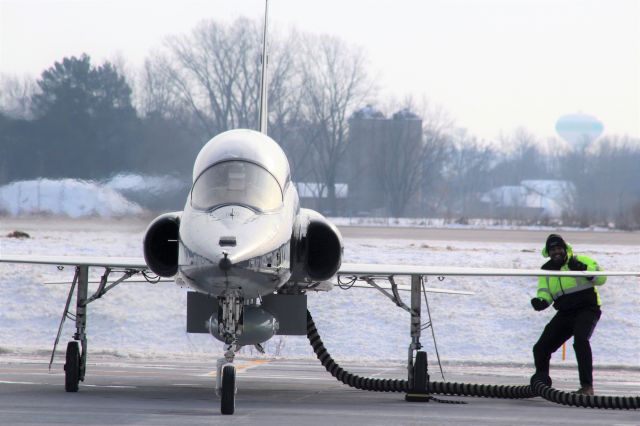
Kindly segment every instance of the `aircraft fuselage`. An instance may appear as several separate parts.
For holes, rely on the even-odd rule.
[[[195,290],[215,296],[236,295],[245,298],[253,298],[272,293],[291,278],[290,256],[292,232],[299,209],[298,194],[290,179],[289,164],[281,148],[270,137],[255,131],[242,129],[225,132],[210,140],[201,150],[194,166],[193,185],[180,220],[177,279]]]

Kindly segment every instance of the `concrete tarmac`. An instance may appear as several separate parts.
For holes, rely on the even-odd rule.
[[[558,233],[564,236],[566,240],[574,244],[607,244],[640,246],[640,231],[627,231],[576,229],[564,230],[525,228],[516,229],[496,228],[485,229],[466,227],[455,228],[359,226],[337,226],[344,237],[350,239],[374,238],[387,239],[446,241],[493,242],[518,243],[537,243],[542,245],[549,233]],[[88,230],[114,232],[112,231],[143,232],[153,218],[132,218],[120,219],[86,218],[73,219],[71,218],[28,216],[24,217],[3,217],[0,223],[0,236],[15,230],[32,232],[44,229],[54,229],[58,231],[84,231]]]
[[[437,396],[442,399],[464,401],[464,405],[404,402],[404,394],[368,392],[350,388],[338,382],[326,372],[317,360],[237,360],[239,390],[236,399],[236,413],[232,416],[221,416],[219,409],[219,399],[214,395],[215,360],[167,359],[158,360],[126,359],[102,355],[90,356],[86,379],[78,393],[65,393],[64,388],[64,374],[61,362],[55,363],[51,373],[47,369],[48,358],[44,355],[20,356],[3,353],[0,357],[0,425],[200,425],[223,424],[298,425],[468,425],[610,425],[628,426],[640,424],[640,411],[586,409],[557,405],[540,398],[517,400],[464,397]],[[519,385],[526,384],[530,368],[507,366],[474,365],[470,366],[445,366],[446,381],[476,383]],[[602,395],[640,396],[640,370],[596,370],[596,392]],[[343,365],[346,369],[357,374],[382,378],[406,378],[406,369],[396,362],[388,365]],[[565,390],[577,389],[575,367],[552,370],[555,387]],[[443,380],[434,369],[431,373],[431,380]]]
[[[549,234],[554,233],[562,235],[566,240],[575,245],[585,244],[629,245],[640,246],[640,232],[576,230],[511,229],[438,228],[396,227],[371,227],[349,226],[339,228],[344,238],[372,238],[435,241],[495,242],[500,243],[538,243],[541,247]]]

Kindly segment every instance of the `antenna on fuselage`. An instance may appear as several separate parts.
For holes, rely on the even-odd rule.
[[[262,67],[261,74],[260,97],[260,102],[259,129],[263,134],[267,134],[268,113],[267,106],[267,65],[268,61],[267,50],[267,27],[268,5],[268,0],[265,0],[265,10],[263,34]]]

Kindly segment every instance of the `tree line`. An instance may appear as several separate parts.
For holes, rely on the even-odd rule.
[[[260,23],[241,18],[230,24],[204,20],[188,34],[169,37],[135,75],[109,61],[96,65],[88,55],[61,58],[35,80],[3,77],[0,83],[0,183],[40,177],[102,179],[123,171],[152,174],[172,174],[190,181],[191,167],[199,149],[213,136],[225,130],[240,127],[255,129],[258,125],[258,105],[261,59]],[[399,111],[408,111],[422,121],[419,143],[399,144],[404,135],[390,133],[388,143],[367,154],[366,164],[376,169],[374,178],[384,214],[391,216],[440,216],[461,219],[494,213],[482,209],[481,195],[498,186],[517,185],[524,179],[554,179],[571,181],[574,186],[563,222],[581,225],[600,224],[631,228],[640,226],[640,142],[627,137],[604,138],[586,149],[569,149],[559,140],[542,141],[522,129],[502,138],[501,147],[485,142],[459,128],[443,110],[409,99],[399,102],[387,102],[386,115],[395,119]],[[292,32],[274,36],[269,46],[269,133],[283,148],[290,159],[294,181],[318,183],[326,192],[317,202],[326,214],[353,214],[359,211],[358,205],[339,204],[335,184],[348,181],[359,173],[349,161],[350,121],[365,105],[383,105],[363,51],[335,37]]]

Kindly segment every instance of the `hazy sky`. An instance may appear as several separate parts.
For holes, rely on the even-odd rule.
[[[293,26],[302,31],[336,35],[365,49],[370,60],[371,74],[379,77],[380,98],[394,96],[399,100],[410,94],[419,101],[424,95],[431,101],[444,107],[460,126],[483,138],[492,138],[522,126],[542,137],[553,136],[556,119],[563,114],[581,112],[596,116],[604,123],[605,133],[640,137],[640,0],[389,0],[270,0],[270,25],[287,28]],[[132,69],[142,64],[144,57],[161,44],[163,36],[188,32],[202,19],[212,18],[228,21],[242,15],[254,18],[262,17],[263,0],[101,0],[0,0],[0,73],[39,75],[46,68],[66,56],[89,53],[96,63],[122,55]]]

